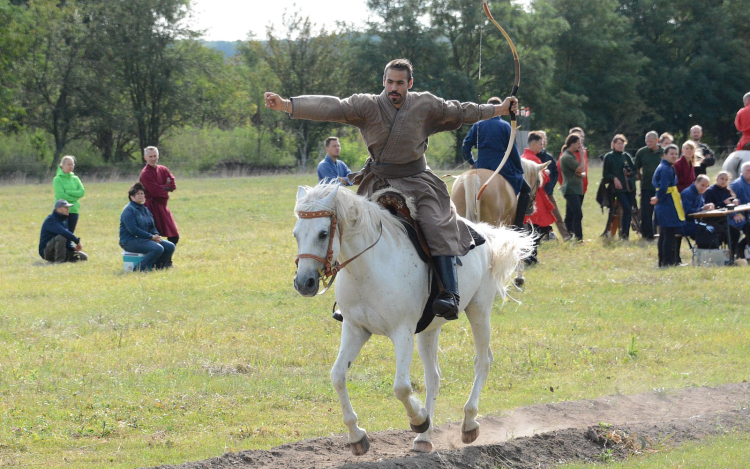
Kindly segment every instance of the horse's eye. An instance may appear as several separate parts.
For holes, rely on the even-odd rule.
[[[327,239],[328,235],[327,231],[322,231],[320,232],[319,233],[319,240],[322,240]]]

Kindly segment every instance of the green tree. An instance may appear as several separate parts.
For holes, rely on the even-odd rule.
[[[0,129],[11,129],[17,126],[20,116],[23,112],[23,108],[19,106],[18,97],[22,90],[19,66],[28,52],[28,47],[30,40],[29,32],[32,24],[32,19],[27,8],[13,5],[7,0],[0,0],[0,52],[0,103]]]

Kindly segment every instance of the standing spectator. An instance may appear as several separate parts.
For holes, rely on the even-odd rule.
[[[674,140],[674,137],[669,133],[665,132],[664,131],[659,138],[659,144],[663,150],[665,148],[669,145],[673,144]]]
[[[682,206],[680,194],[676,187],[677,179],[673,166],[678,157],[678,149],[676,145],[672,144],[665,147],[660,164],[655,171],[652,182],[655,188],[656,194],[649,202],[655,206],[656,217],[659,225],[658,254],[659,258],[658,267],[669,267],[677,264],[674,251],[675,237],[678,230],[683,226],[685,218]]]
[[[581,162],[575,157],[575,152],[582,151],[581,139],[579,135],[575,133],[569,134],[561,151],[562,155],[559,161],[560,168],[562,175],[562,182],[561,189],[566,200],[566,208],[565,223],[568,230],[579,241],[583,241],[582,228],[582,204],[584,196],[584,186],[583,182],[586,176],[585,166],[585,162]]]
[[[661,160],[663,150],[658,144],[658,134],[654,131],[649,131],[645,137],[645,141],[646,145],[637,151],[634,160],[634,164],[636,171],[636,176],[640,181],[641,232],[644,239],[649,240],[655,240],[654,209],[650,202],[651,198],[655,196],[655,189],[652,182],[653,175]]]
[[[750,162],[744,162],[741,167],[741,175],[731,183],[729,187],[734,193],[740,204],[746,204],[750,203]],[[745,235],[743,239],[738,246],[738,252],[742,253],[744,249],[748,244],[748,239],[750,236],[750,223],[746,218],[746,222],[742,228]]]
[[[462,150],[463,158],[470,164],[471,168],[496,170],[505,155],[511,132],[510,124],[498,116],[473,124],[463,143]],[[530,188],[523,176],[523,168],[518,150],[514,141],[513,146],[505,165],[501,168],[499,173],[512,187],[517,197],[517,206],[513,224],[516,228],[523,229],[524,219],[531,199]],[[488,100],[487,104],[498,105],[502,103],[498,97],[493,97]],[[472,156],[472,147],[477,147],[476,159]]]
[[[128,196],[130,201],[121,214],[119,236],[119,244],[124,250],[135,253],[146,254],[134,270],[147,271],[153,267],[158,269],[172,267],[171,258],[176,246],[168,240],[162,239],[155,225],[154,219],[148,208],[144,205],[146,201],[145,188],[141,183],[136,183],[128,190]]]
[[[678,179],[677,188],[680,193],[694,182],[696,176],[693,168],[696,145],[692,141],[688,140],[682,145],[682,154],[673,167]]]
[[[47,261],[56,263],[84,261],[88,259],[87,255],[83,252],[80,238],[75,236],[68,228],[68,220],[71,204],[64,199],[60,199],[55,202],[52,214],[48,215],[42,225],[40,235],[40,240],[38,250],[41,257]]]
[[[603,179],[614,184],[614,196],[618,203],[622,211],[622,216],[620,224],[620,239],[625,241],[629,239],[630,226],[633,210],[637,209],[635,197],[635,168],[631,156],[624,149],[627,143],[625,136],[621,134],[616,134],[611,143],[612,150],[604,156],[603,171]]]
[[[547,196],[544,186],[550,179],[546,168],[542,173],[543,180],[539,183],[536,195],[535,204],[535,211],[530,215],[526,216],[524,221],[531,224],[536,235],[534,236],[535,246],[533,254],[528,258],[527,263],[537,263],[537,249],[543,237],[548,236],[552,230],[551,226],[555,220],[553,213],[554,207]],[[533,131],[528,134],[527,142],[528,146],[524,151],[522,158],[538,164],[542,164],[541,160],[536,155],[542,151],[543,145],[543,138],[540,132]]]
[[[574,152],[573,153],[579,164],[582,164],[583,168],[583,175],[582,179],[583,191],[583,195],[587,192],[588,182],[588,155],[587,150],[584,146],[585,136],[583,129],[579,127],[570,128],[569,135],[576,134],[579,138],[579,149]],[[563,178],[561,173],[558,179],[558,183],[563,184]],[[559,161],[558,160],[558,168],[562,173],[562,169]],[[581,203],[583,200],[582,196]]]
[[[322,161],[318,164],[317,172],[319,183],[335,183],[347,185],[351,185],[347,177],[351,172],[346,164],[338,159],[341,152],[341,146],[338,137],[328,137],[325,141],[326,155]]]
[[[703,135],[703,131],[701,125],[694,125],[690,130],[690,135],[691,139],[696,146],[696,156],[694,166],[695,175],[706,174],[706,168],[715,165],[715,157],[713,152],[707,144],[700,142]]]
[[[75,165],[75,157],[67,155],[61,159],[59,167],[53,181],[53,186],[56,200],[62,199],[71,204],[67,222],[69,231],[74,234],[79,218],[79,212],[80,206],[79,199],[85,196],[85,190],[78,176],[73,173]]]
[[[703,195],[706,203],[713,203],[717,209],[725,208],[729,204],[738,204],[739,200],[735,196],[728,187],[730,176],[728,171],[721,171],[716,175],[715,184],[709,187]],[[713,225],[719,229],[720,242],[726,242],[728,235],[736,257],[744,257],[738,245],[741,231],[746,223],[746,219],[744,213],[736,213],[728,219],[729,233],[723,232],[720,222]]]
[[[742,150],[747,143],[750,143],[750,91],[744,95],[743,99],[744,107],[737,112],[735,123],[737,131],[741,132],[742,136],[737,145],[736,150]]]
[[[145,205],[151,213],[156,225],[156,229],[172,243],[176,245],[179,241],[178,229],[171,212],[167,206],[171,192],[176,190],[176,182],[174,177],[167,167],[158,164],[159,158],[159,152],[156,147],[150,146],[144,149],[144,158],[146,164],[141,173],[140,180],[145,189],[146,197]]]
[[[550,162],[547,168],[549,172],[549,181],[544,186],[544,190],[549,200],[554,208],[552,213],[555,218],[555,224],[564,242],[570,240],[570,234],[565,225],[557,203],[554,197],[554,186],[558,183],[559,173],[557,162],[551,154],[546,151],[547,141],[546,131],[538,131],[542,136],[542,150],[536,155],[542,163]]]

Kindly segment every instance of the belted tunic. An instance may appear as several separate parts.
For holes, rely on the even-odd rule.
[[[421,224],[432,255],[465,255],[471,247],[473,240],[465,224],[459,222],[446,185],[427,165],[425,156],[428,146],[428,137],[438,132],[458,129],[464,124],[469,124],[492,117],[494,113],[494,106],[445,100],[426,92],[408,92],[401,108],[397,109],[383,91],[380,95],[368,94],[356,94],[344,99],[330,96],[302,96],[292,98],[292,118],[336,122],[354,126],[359,129],[370,155],[364,168],[359,174],[363,176],[357,194],[368,196],[385,187],[392,187],[413,199],[417,209],[416,217]]]

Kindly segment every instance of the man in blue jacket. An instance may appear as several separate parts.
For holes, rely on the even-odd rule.
[[[351,185],[347,177],[351,172],[348,167],[343,161],[339,160],[341,149],[340,143],[338,137],[328,137],[325,141],[326,155],[324,159],[318,164],[317,171],[318,178],[320,183],[335,183],[347,185]]]
[[[42,258],[48,261],[57,263],[68,262],[86,261],[88,257],[82,250],[80,238],[75,236],[68,228],[68,219],[70,207],[74,204],[69,203],[64,199],[58,199],[54,205],[54,211],[45,220],[41,228],[39,248],[39,253]]]
[[[472,169],[488,169],[494,172],[502,161],[510,139],[511,129],[510,124],[497,116],[486,120],[475,123],[464,140],[462,148],[463,157],[470,165]],[[513,147],[505,164],[498,173],[509,182],[518,198],[516,213],[514,219],[514,227],[523,228],[523,222],[528,205],[531,199],[531,188],[525,180],[521,159],[514,141]],[[499,105],[503,102],[498,97],[493,97],[488,100],[488,104]],[[471,150],[477,146],[477,159],[474,159]]]

